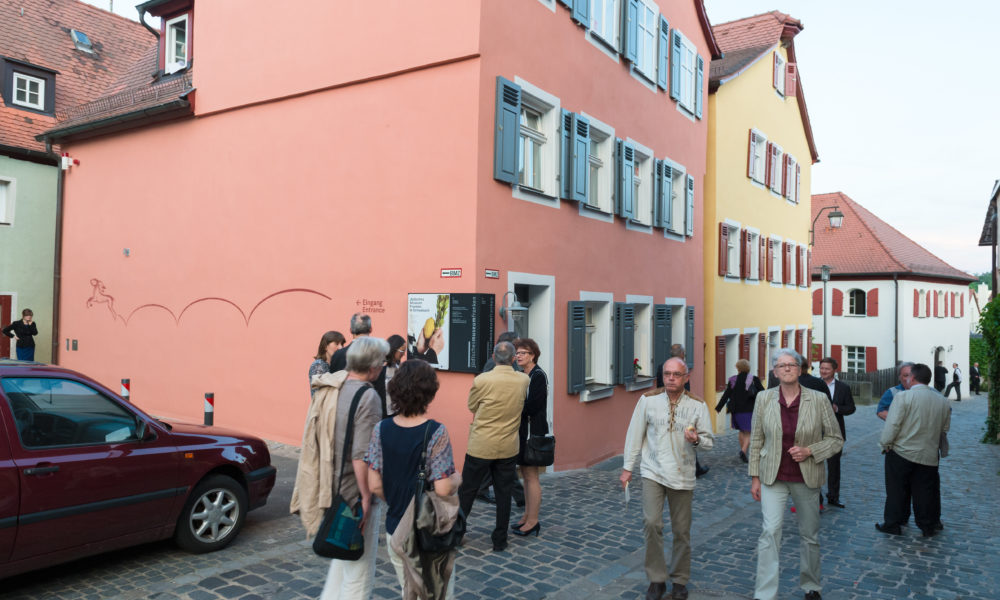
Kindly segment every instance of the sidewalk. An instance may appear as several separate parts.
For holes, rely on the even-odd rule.
[[[874,416],[874,406],[862,406],[846,420],[848,438],[842,463],[844,510],[829,508],[822,517],[821,539],[824,599],[992,600],[1000,597],[1000,538],[996,533],[1000,515],[1000,447],[980,445],[987,397],[983,396],[952,403],[951,455],[941,467],[944,532],[926,540],[913,525],[896,538],[876,532],[874,523],[881,520],[884,496],[882,458],[876,443],[883,423]],[[540,538],[512,538],[507,552],[492,553],[490,539],[494,507],[477,501],[470,519],[466,545],[457,560],[457,599],[570,600],[641,599],[648,584],[643,569],[643,541],[638,488],[626,513],[618,481],[621,457],[591,468],[543,476],[542,528]],[[318,599],[329,563],[313,555],[296,518],[287,515],[287,501],[296,466],[293,449],[275,448],[274,462],[279,467],[279,482],[267,508],[249,514],[247,526],[234,545],[218,553],[194,556],[177,551],[168,543],[154,544],[0,581],[7,598],[193,599]],[[760,509],[750,496],[746,467],[738,458],[735,432],[718,436],[715,449],[702,455],[711,470],[694,492],[692,599],[752,599]],[[802,599],[798,583],[798,542],[794,516],[789,512],[783,537],[781,600]],[[379,549],[375,598],[392,600],[400,595],[383,546]]]

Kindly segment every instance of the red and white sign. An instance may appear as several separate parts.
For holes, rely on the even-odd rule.
[[[441,268],[441,278],[460,278],[462,275],[462,268]]]
[[[499,279],[499,269],[485,269],[485,277],[489,279]]]

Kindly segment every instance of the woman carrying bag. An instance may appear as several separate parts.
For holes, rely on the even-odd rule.
[[[519,430],[520,446],[518,461],[524,483],[526,507],[521,522],[512,525],[512,533],[520,536],[539,535],[540,531],[539,517],[541,498],[539,474],[544,467],[538,466],[526,459],[525,454],[528,445],[529,433],[531,437],[543,437],[548,435],[547,412],[548,385],[546,373],[537,365],[540,350],[536,342],[530,338],[521,338],[515,342],[515,360],[523,372],[529,375],[530,381]]]
[[[738,430],[740,449],[739,457],[744,463],[748,462],[747,452],[749,447],[752,417],[757,394],[765,389],[756,375],[750,375],[750,363],[745,359],[741,359],[736,362],[737,375],[730,377],[725,391],[715,409],[719,414],[728,403],[730,409],[732,429]]]

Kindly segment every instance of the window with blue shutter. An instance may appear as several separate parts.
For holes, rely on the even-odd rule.
[[[572,199],[572,176],[573,162],[572,158],[574,143],[573,144],[574,116],[572,112],[562,108],[560,126],[561,135],[560,156],[560,196],[565,199]]]
[[[627,303],[617,302],[615,306],[614,318],[615,328],[615,350],[614,367],[616,384],[630,384],[634,382],[634,358],[635,310],[633,305]]]
[[[681,71],[680,72],[681,50],[682,44],[680,34],[675,28],[671,33],[672,40],[670,58],[670,78],[671,82],[670,91],[670,98],[676,101],[680,101]]]
[[[704,62],[701,56],[697,56],[697,66],[695,86],[695,115],[698,119],[702,119],[703,93],[703,78]]]
[[[590,132],[589,121],[581,115],[573,114],[572,119],[573,150],[571,156],[571,179],[572,183],[569,198],[580,202],[587,203],[589,196],[589,172]]]
[[[662,365],[670,357],[670,348],[672,344],[672,320],[673,306],[656,304],[653,308],[653,367],[662,371]],[[654,377],[658,374],[653,373]]]
[[[662,203],[661,211],[663,215],[662,227],[666,229],[673,229],[673,168],[664,161],[661,187],[662,193],[661,199]]]
[[[590,0],[573,0],[571,12],[571,18],[578,23],[586,27],[590,27],[590,19],[589,15],[590,11]]]
[[[495,122],[495,152],[494,179],[512,184],[516,182],[518,174],[518,156],[519,122],[521,107],[521,88],[516,84],[498,75]]]
[[[686,360],[686,364],[689,372],[693,369],[694,365],[695,343],[695,307],[689,305],[687,308],[686,321],[685,342]]]
[[[568,320],[567,393],[576,394],[586,390],[586,310],[585,303],[581,301],[569,301],[568,306]]]
[[[661,14],[659,25],[658,67],[657,70],[657,85],[662,89],[667,90],[668,74],[668,60],[670,43],[669,38],[669,25],[667,20]]]
[[[694,230],[694,179],[691,175],[687,175],[685,220],[687,236],[693,236]]]
[[[662,197],[663,190],[662,179],[662,174],[664,165],[663,161],[659,159],[655,159],[654,166],[654,179],[653,202],[653,227],[664,227],[662,226],[664,216],[662,210],[663,206]]]
[[[616,138],[617,190],[617,201],[618,215],[624,218],[635,218],[634,187],[635,151],[633,146]]]
[[[637,0],[624,0],[623,4],[622,25],[622,49],[624,57],[633,64],[637,63],[638,55],[637,47],[638,33],[639,4]]]

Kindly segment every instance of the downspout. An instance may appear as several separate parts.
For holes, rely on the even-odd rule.
[[[53,299],[51,320],[52,334],[51,360],[52,364],[59,364],[59,351],[61,335],[60,328],[61,265],[61,257],[63,222],[63,211],[65,176],[65,172],[62,168],[61,159],[57,155],[57,191],[55,213],[53,284]],[[51,140],[46,140],[46,149],[52,155]]]
[[[140,17],[139,21],[146,29],[152,33],[157,40],[159,47],[160,34],[159,30],[155,29],[146,22],[145,19],[146,14],[148,14],[148,10],[143,10],[138,17]]]
[[[893,277],[895,295],[894,304],[894,367],[899,364],[898,348],[899,348],[898,336],[899,332],[899,287],[898,274],[894,272]]]

